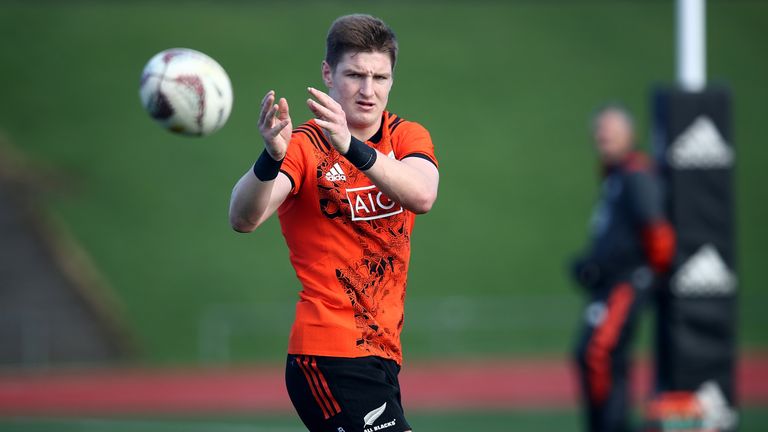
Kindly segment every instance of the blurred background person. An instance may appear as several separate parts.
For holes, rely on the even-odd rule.
[[[602,170],[602,183],[599,198],[591,219],[591,235],[586,252],[574,260],[572,267],[573,277],[586,291],[588,302],[584,312],[576,352],[576,356],[588,431],[628,431],[628,418],[630,410],[628,379],[630,346],[642,308],[649,298],[656,275],[666,272],[673,258],[675,240],[674,233],[664,214],[661,189],[648,158],[636,150],[634,124],[631,114],[620,105],[610,104],[599,108],[592,118],[592,130],[595,148]]]

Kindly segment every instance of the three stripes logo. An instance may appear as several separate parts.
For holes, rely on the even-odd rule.
[[[692,123],[674,142],[670,147],[668,155],[668,160],[673,167],[680,169],[701,169],[724,168],[730,167],[733,163],[734,157],[733,150],[718,131],[717,127],[708,116],[699,116]]]
[[[737,277],[729,268],[713,244],[705,244],[683,264],[672,278],[671,283],[673,293],[681,297],[701,297],[724,296],[732,295],[736,291],[737,285]]]
[[[331,168],[325,175],[326,180],[333,182],[346,181],[347,179],[346,174],[338,163],[335,163]]]
[[[296,356],[295,360],[305,377],[307,381],[312,394],[315,400],[320,407],[326,420],[340,413],[341,408],[331,391],[327,381],[317,365],[316,358],[308,356]]]

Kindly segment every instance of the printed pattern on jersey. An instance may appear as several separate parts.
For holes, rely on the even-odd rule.
[[[308,134],[313,144],[313,151],[317,164],[316,171],[319,205],[322,214],[336,223],[345,224],[354,232],[363,255],[334,270],[336,278],[352,304],[357,329],[362,333],[355,345],[370,354],[389,358],[400,357],[399,335],[404,321],[402,310],[406,291],[395,288],[406,285],[407,265],[398,251],[409,247],[410,237],[406,228],[406,219],[402,207],[381,193],[375,186],[354,188],[345,186],[369,182],[363,173],[356,169],[337,152],[329,151],[330,146],[321,130],[314,125],[306,124],[298,128],[295,132]],[[378,318],[385,313],[398,313],[397,328],[387,328]],[[401,290],[397,309],[389,311],[383,308],[384,299]],[[338,167],[342,168],[347,181],[330,181],[326,173],[338,171]]]
[[[367,356],[376,356],[401,362],[400,334],[403,324],[403,309],[410,255],[410,241],[415,215],[385,195],[371,180],[336,151],[317,124],[311,120],[294,129],[289,149],[280,171],[292,182],[291,194],[278,210],[282,231],[290,251],[291,262],[302,285],[288,348],[290,354],[356,358]],[[408,157],[424,158],[437,166],[433,145],[428,131],[418,123],[406,121],[386,111],[382,117],[382,127],[366,142],[387,157],[401,159]]]

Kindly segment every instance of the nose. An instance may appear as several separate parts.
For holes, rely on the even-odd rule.
[[[373,97],[374,93],[373,77],[367,76],[362,80],[359,92],[362,96],[367,97]]]

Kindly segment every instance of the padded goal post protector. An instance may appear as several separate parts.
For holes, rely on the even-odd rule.
[[[734,153],[730,112],[730,93],[726,87],[710,87],[703,91],[694,93],[670,87],[659,87],[652,92],[654,150],[664,186],[667,212],[677,234],[678,248],[674,265],[659,292],[657,323],[656,358],[657,364],[656,388],[659,393],[674,391],[696,391],[705,383],[716,383],[730,406],[734,405],[734,370],[736,357],[737,283],[735,268],[734,194],[733,183]]]

